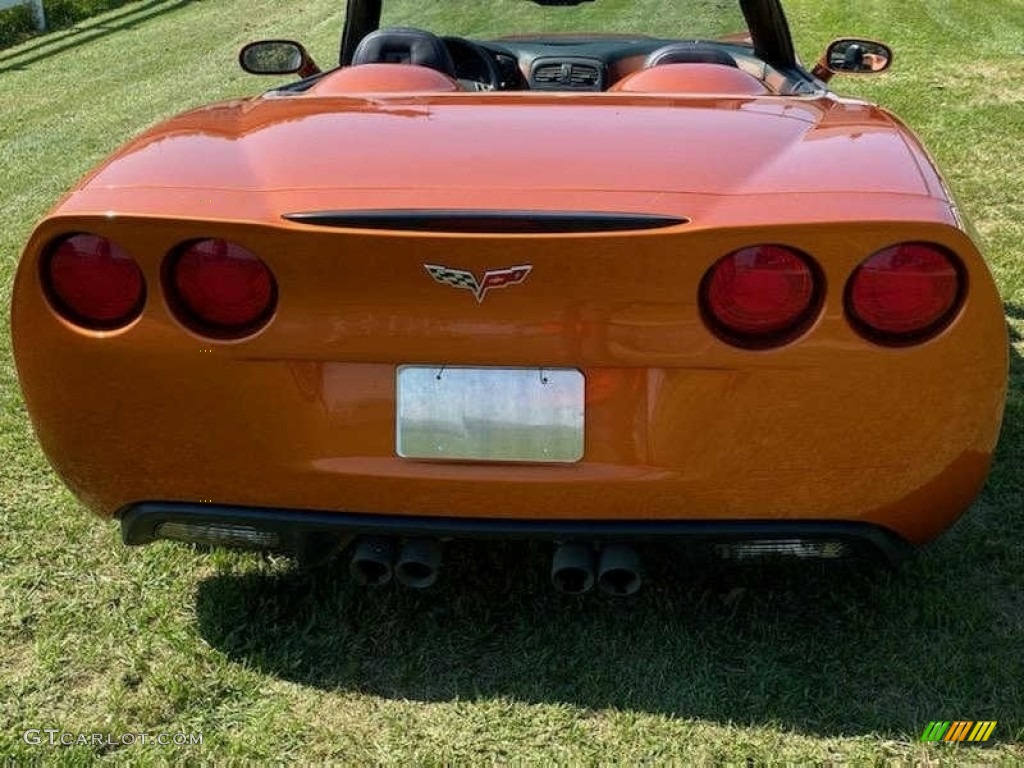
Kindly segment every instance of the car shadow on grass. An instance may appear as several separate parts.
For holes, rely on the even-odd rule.
[[[326,690],[356,691],[394,699],[442,701],[503,697],[525,702],[565,704],[587,710],[611,708],[727,723],[769,725],[807,734],[916,739],[930,719],[998,720],[997,739],[1020,737],[1024,721],[1024,600],[1021,596],[1021,543],[1024,539],[1024,362],[1015,355],[1004,430],[990,482],[976,505],[953,529],[894,574],[864,567],[827,567],[807,563],[758,567],[692,568],[666,552],[647,554],[648,584],[636,598],[566,597],[553,592],[548,582],[549,548],[535,544],[462,542],[448,547],[442,581],[423,594],[394,585],[370,591],[351,586],[341,567],[314,572],[263,570],[219,574],[200,583],[196,606],[203,638],[230,658],[283,679]],[[1010,316],[1024,317],[1020,308],[1011,307]]]

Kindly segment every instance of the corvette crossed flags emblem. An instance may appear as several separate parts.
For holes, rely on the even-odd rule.
[[[479,281],[471,271],[459,270],[439,265],[423,264],[426,270],[436,282],[458,288],[466,289],[472,292],[478,303],[481,303],[489,290],[522,283],[526,278],[532,269],[532,265],[521,265],[495,270],[487,270]]]

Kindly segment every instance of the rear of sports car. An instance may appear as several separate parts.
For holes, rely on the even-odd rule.
[[[893,560],[944,531],[971,504],[984,482],[1000,426],[1008,361],[1001,304],[984,262],[941,193],[864,192],[798,190],[731,192],[560,187],[538,166],[538,190],[508,189],[491,176],[486,192],[436,178],[412,192],[382,186],[193,192],[126,185],[131,164],[159,145],[144,139],[70,198],[38,227],[26,249],[14,288],[13,329],[19,374],[39,439],[62,479],[98,515],[118,518],[129,545],[167,539],[315,555],[349,547],[358,579],[379,583],[396,569],[404,582],[421,587],[436,578],[442,542],[463,537],[540,538],[557,543],[556,582],[567,591],[583,591],[597,572],[608,591],[632,591],[637,541],[693,541],[733,559],[777,554],[830,559],[872,551]],[[602,160],[636,171],[637,150]],[[411,118],[375,112],[382,132]],[[587,115],[611,126],[614,106]],[[213,140],[193,136],[197,152]]]

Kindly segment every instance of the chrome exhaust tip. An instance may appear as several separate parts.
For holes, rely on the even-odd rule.
[[[602,551],[599,559],[597,583],[601,591],[607,594],[615,596],[629,596],[635,594],[642,584],[640,557],[631,546],[617,544],[605,547]]]
[[[358,541],[350,563],[349,570],[352,577],[357,583],[366,586],[380,586],[388,583],[392,579],[395,554],[395,544],[391,539],[380,537],[365,537]]]
[[[574,544],[561,544],[555,551],[552,561],[551,578],[553,584],[556,589],[564,594],[577,595],[585,593],[594,587],[595,580],[594,555],[593,551],[588,545]]]
[[[396,579],[405,586],[417,589],[425,589],[431,586],[437,581],[442,557],[440,544],[435,539],[411,539],[404,542],[399,554],[395,568]]]

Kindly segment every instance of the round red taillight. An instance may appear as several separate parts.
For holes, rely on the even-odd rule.
[[[127,325],[139,316],[145,303],[145,281],[140,269],[132,257],[108,239],[96,235],[80,233],[59,238],[49,247],[42,262],[43,285],[54,308],[67,319],[84,327],[97,330],[111,330]]]
[[[172,305],[181,321],[203,335],[237,337],[253,333],[265,324],[273,313],[276,302],[276,284],[272,274],[264,262],[243,247],[223,239],[205,239],[186,244],[171,254],[165,276],[166,288]]]
[[[816,268],[807,256],[791,248],[778,245],[759,245],[738,250],[719,260],[705,276],[701,292],[702,308],[707,322],[729,342],[743,346],[769,346],[785,342],[808,325],[820,305],[822,281]]]
[[[944,247],[925,243],[903,243],[882,250],[870,257],[857,268],[848,284],[846,301],[848,314],[855,328],[870,339],[886,343],[915,343],[933,335],[946,326],[959,309],[965,286],[963,270],[955,256]]]

